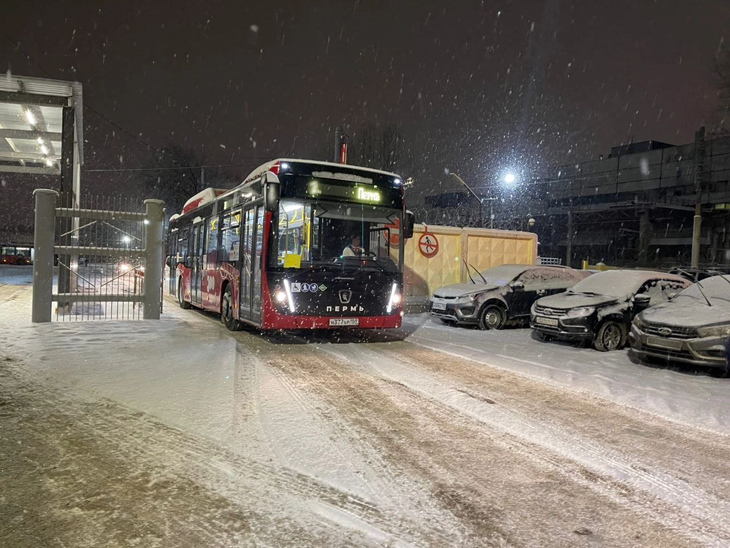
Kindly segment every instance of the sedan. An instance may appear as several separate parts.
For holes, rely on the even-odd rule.
[[[448,324],[477,325],[482,329],[501,329],[509,321],[529,318],[530,308],[534,301],[543,296],[563,292],[587,276],[588,273],[561,266],[527,265],[502,265],[480,272],[475,269],[470,274],[471,282],[445,286],[435,291],[430,310],[432,314]]]
[[[541,298],[533,306],[531,312],[531,325],[538,337],[543,340],[556,338],[591,342],[595,350],[606,351],[619,349],[625,346],[630,325],[634,317],[646,308],[666,302],[690,285],[689,281],[679,276],[660,272],[633,270],[614,270],[597,273],[580,282],[563,294]]]
[[[652,358],[718,368],[728,373],[727,343],[730,338],[730,276],[714,276],[697,283],[682,292],[672,301],[644,311],[635,318],[630,335],[630,343],[635,354],[641,359]]]

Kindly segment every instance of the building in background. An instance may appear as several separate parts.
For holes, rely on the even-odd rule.
[[[701,218],[699,263],[703,265],[730,265],[730,136],[706,138],[702,129],[693,143],[677,146],[655,141],[646,141],[613,147],[607,157],[575,164],[559,166],[546,176],[527,181],[510,199],[500,199],[494,203],[495,228],[520,228],[528,217],[536,219],[534,230],[539,235],[539,255],[565,258],[565,264],[579,266],[582,260],[617,265],[663,267],[690,264],[692,257],[693,224],[698,203]],[[450,193],[427,198],[428,215],[443,223],[474,225],[476,205],[465,193]]]

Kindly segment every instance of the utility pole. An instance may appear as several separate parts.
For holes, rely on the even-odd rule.
[[[340,155],[341,133],[341,129],[339,126],[335,128],[334,140],[334,144],[333,163],[339,163]]]
[[[571,197],[568,208],[567,225],[567,235],[566,258],[566,266],[571,267],[572,260],[573,234],[573,224],[572,201]]]
[[[705,135],[705,128],[703,125],[697,133],[696,131],[694,150],[694,169],[696,200],[693,224],[692,249],[691,252],[691,268],[699,268],[701,240],[701,196],[704,171]]]
[[[344,129],[338,126],[335,130],[334,146],[333,161],[334,163],[347,164],[347,155],[348,149],[347,136],[344,132]]]

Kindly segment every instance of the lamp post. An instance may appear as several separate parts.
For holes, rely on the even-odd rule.
[[[478,200],[479,204],[479,226],[482,227],[483,225],[483,201],[489,201],[490,205],[490,229],[494,228],[493,227],[494,219],[493,206],[492,204],[495,198],[482,198],[475,193],[467,184],[467,183],[456,174],[450,171],[449,175],[452,176],[462,185]]]

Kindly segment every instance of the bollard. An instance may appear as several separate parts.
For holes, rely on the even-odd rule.
[[[144,252],[145,268],[143,314],[143,319],[160,319],[163,259],[163,246],[164,202],[160,200],[149,199],[144,202],[146,207],[145,218],[145,248]]]
[[[52,317],[53,273],[56,203],[59,193],[53,190],[45,189],[36,189],[33,193],[35,201],[34,251],[33,272],[32,313],[32,322],[50,322]]]

